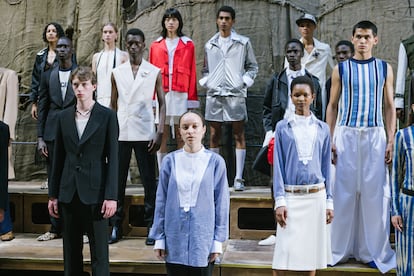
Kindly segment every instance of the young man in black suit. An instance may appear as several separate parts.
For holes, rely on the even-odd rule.
[[[79,67],[73,71],[71,81],[77,100],[76,106],[65,109],[58,116],[56,121],[55,154],[53,160],[52,176],[49,182],[49,214],[56,218],[62,217],[63,225],[64,276],[82,275],[83,271],[83,232],[88,234],[91,256],[92,275],[101,276],[109,276],[108,231],[108,218],[113,216],[116,210],[117,204],[118,172],[118,138],[119,130],[116,112],[102,106],[93,99],[93,95],[96,88],[96,78],[92,71],[89,67]]]
[[[41,75],[42,77],[39,91],[38,112],[38,151],[47,158],[47,170],[48,178],[51,178],[51,169],[54,152],[53,152],[56,129],[56,125],[58,114],[63,110],[75,104],[75,98],[73,90],[70,84],[70,73],[78,66],[72,62],[73,49],[72,42],[68,37],[61,37],[57,43],[56,51],[58,56],[59,65]],[[37,240],[42,241],[50,240],[61,236],[61,225],[58,219],[51,217],[51,227],[50,231],[38,237]]]

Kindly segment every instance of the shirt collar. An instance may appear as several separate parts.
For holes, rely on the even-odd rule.
[[[230,36],[230,37],[232,41],[236,41],[242,43],[244,43],[244,39],[243,41],[242,36],[237,33],[237,32],[232,29]],[[218,41],[220,34],[220,33],[217,33],[211,38],[210,43],[218,45]]]
[[[181,41],[185,44],[186,44],[191,41],[192,41],[189,37],[185,36],[180,36],[182,37],[179,37]],[[154,41],[158,42],[161,42],[164,38],[161,36],[159,37]]]
[[[323,50],[323,44],[325,44],[319,41],[319,40],[314,37],[313,38],[314,44],[314,48],[319,50]],[[300,38],[300,40],[303,44],[303,38]]]
[[[305,74],[305,68],[302,66],[301,65],[301,69],[297,71],[295,71],[291,70],[288,66],[286,69],[286,73],[289,80],[291,77],[295,78],[299,76],[304,76]]]
[[[287,118],[289,124],[292,125],[296,125],[298,123],[296,118],[295,114],[291,114],[293,115],[288,117],[290,118]],[[313,124],[317,122],[318,119],[317,119],[315,115],[311,112],[310,118],[309,120],[309,124]]]

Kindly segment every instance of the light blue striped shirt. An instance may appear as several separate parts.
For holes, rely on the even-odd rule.
[[[414,168],[414,126],[409,126],[409,127],[399,130],[396,134],[394,149],[393,163],[392,172],[392,184],[391,188],[392,194],[392,215],[401,215],[399,200],[400,188],[404,188],[410,190],[414,190],[413,174]]]
[[[339,125],[353,127],[384,127],[382,111],[383,92],[387,74],[387,62],[373,57],[367,60],[356,60],[352,58],[338,64],[340,78],[341,78],[342,89],[339,113]]]
[[[164,240],[165,246],[167,253],[165,260],[168,263],[173,263],[196,267],[206,267],[208,264],[208,258],[213,248],[216,244],[215,241],[223,243],[228,239],[229,223],[229,193],[225,161],[221,156],[203,148],[204,153],[203,156],[208,164],[203,173],[195,206],[192,206],[187,210],[180,206],[180,201],[179,190],[177,181],[176,158],[183,152],[183,148],[169,154],[164,158],[162,163],[157,191],[155,208],[154,221],[149,236],[156,240]]]
[[[317,133],[312,154],[312,159],[307,162],[301,162],[298,152],[297,143],[302,141],[296,142],[292,128],[292,119],[284,119],[276,125],[274,152],[274,174],[273,179],[274,195],[275,199],[285,196],[284,185],[307,185],[312,184],[325,183],[327,199],[332,199],[332,193],[330,175],[331,154],[330,135],[329,128],[327,124],[319,120],[312,114],[311,122],[317,126]]]

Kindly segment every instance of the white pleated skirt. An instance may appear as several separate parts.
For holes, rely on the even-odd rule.
[[[272,265],[272,269],[281,270],[308,271],[326,268],[331,261],[330,225],[326,225],[326,191],[324,190],[315,193],[307,194],[300,194],[286,193],[287,211],[287,223],[286,228],[278,227],[277,232]]]

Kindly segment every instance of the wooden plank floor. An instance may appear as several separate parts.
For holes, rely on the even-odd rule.
[[[25,234],[17,233],[15,240],[8,242],[0,242],[0,270],[30,270],[63,271],[62,239],[58,239],[45,242],[40,242],[36,241],[36,235],[32,234]],[[240,276],[247,275],[270,275],[273,252],[273,246],[257,246],[257,240],[229,240],[225,246],[220,265],[216,266],[215,275],[231,276],[236,275]],[[163,275],[165,272],[164,263],[155,257],[151,246],[145,246],[145,238],[126,238],[116,244],[110,245],[110,262],[111,272],[118,273],[127,273],[133,275],[147,274],[158,275]],[[360,274],[381,275],[378,271],[367,266],[356,262],[351,262],[319,271],[317,275],[356,275]],[[89,247],[85,243],[84,254],[86,271],[90,271],[89,264],[90,260]],[[394,270],[386,275],[396,275]]]
[[[224,246],[224,253],[221,258],[221,263],[215,267],[214,275],[231,276],[253,276],[270,275],[274,246],[257,246],[258,239],[266,237],[275,230],[263,230],[239,229],[238,208],[250,207],[257,208],[271,208],[270,187],[264,186],[262,187],[249,187],[243,192],[235,192],[231,188],[230,193],[232,207],[230,219],[232,225],[230,231],[233,236]],[[0,242],[0,276],[7,275],[19,275],[8,272],[16,270],[41,271],[63,271],[62,240],[60,239],[44,242],[35,241],[38,234],[30,233],[16,233],[16,238],[9,242]],[[155,258],[152,247],[146,246],[144,237],[139,237],[139,231],[130,231],[129,236],[117,243],[110,246],[110,261],[111,271],[116,275],[165,275],[164,263]],[[378,271],[367,266],[355,261],[318,271],[318,275],[368,275],[381,275]],[[9,192],[27,201],[26,195],[42,196],[47,201],[47,189],[40,189],[41,182],[9,182]],[[128,185],[126,190],[127,198],[133,204],[140,205],[143,198],[143,185]],[[90,264],[89,247],[85,245],[84,252],[85,264],[85,270],[90,271],[89,262]],[[30,218],[25,218],[21,224],[26,224]],[[18,210],[22,213],[27,213],[28,210]],[[386,275],[395,275],[395,271],[393,271]],[[296,275],[294,272],[287,275]],[[6,274],[2,273],[7,270]]]

